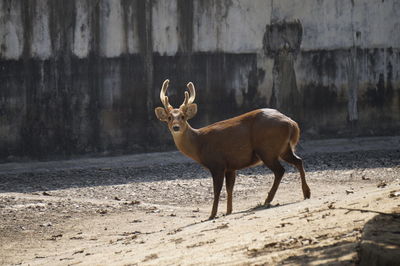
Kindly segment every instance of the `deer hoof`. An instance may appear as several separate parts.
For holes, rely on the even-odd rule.
[[[311,195],[311,191],[308,185],[306,184],[302,184],[302,188],[304,199],[309,199]]]
[[[311,194],[310,191],[311,190],[307,190],[306,192],[304,192],[303,196],[304,194],[304,199],[310,199]]]
[[[271,208],[272,207],[271,203],[267,202],[264,203],[264,208]]]

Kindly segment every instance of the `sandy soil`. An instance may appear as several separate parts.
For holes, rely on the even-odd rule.
[[[366,224],[382,220],[399,220],[394,214],[400,212],[400,147],[398,137],[385,142],[390,145],[371,145],[371,141],[377,143],[382,140],[376,139],[346,143],[340,140],[301,145],[299,152],[305,163],[307,178],[312,194],[311,200],[303,200],[299,176],[290,165],[285,165],[287,171],[274,199],[274,207],[267,209],[261,207],[273,180],[273,174],[261,166],[240,171],[234,191],[234,214],[224,217],[226,206],[225,192],[221,197],[218,219],[206,221],[211,210],[212,196],[212,185],[209,173],[196,164],[174,152],[120,157],[39,163],[14,163],[0,165],[0,265],[214,265],[305,265],[324,265],[328,264],[353,265],[359,263],[363,240],[363,231]],[[390,248],[400,251],[400,243],[389,237],[392,241]],[[397,235],[399,230],[395,228],[391,232]]]

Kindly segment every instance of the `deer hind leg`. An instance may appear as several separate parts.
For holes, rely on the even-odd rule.
[[[273,171],[275,178],[274,176],[274,181],[272,186],[264,203],[264,205],[270,205],[273,199],[280,184],[282,178],[284,174],[285,170],[278,160],[278,157],[274,156],[268,156],[268,154],[260,153],[256,153],[259,157],[267,167]]]
[[[210,220],[215,218],[216,214],[217,214],[219,201],[221,189],[222,189],[224,178],[224,170],[218,170],[214,171],[211,171],[213,181],[214,199],[211,214],[209,218]]]
[[[285,151],[281,156],[282,159],[287,162],[293,165],[297,168],[300,173],[302,188],[304,199],[309,199],[311,194],[310,189],[306,182],[305,175],[305,173],[302,159],[295,154],[290,146],[288,146],[288,147]]]
[[[227,200],[227,215],[231,214],[232,212],[232,204],[233,190],[235,182],[236,172],[234,171],[227,171],[225,174],[226,182]]]

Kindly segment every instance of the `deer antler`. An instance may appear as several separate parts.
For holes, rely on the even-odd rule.
[[[193,103],[195,99],[196,95],[194,86],[192,82],[189,82],[187,85],[188,89],[189,87],[190,94],[190,98],[188,100],[188,104]]]
[[[166,110],[172,109],[173,107],[169,104],[168,97],[165,95],[169,84],[169,80],[167,78],[163,83],[162,88],[160,92],[160,99],[164,106]]]
[[[194,102],[196,95],[194,86],[192,82],[189,82],[187,85],[187,86],[189,89],[190,93],[190,97],[189,98],[189,94],[186,90],[185,93],[185,99],[181,107],[185,106]]]

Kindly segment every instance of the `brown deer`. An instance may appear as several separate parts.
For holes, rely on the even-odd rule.
[[[232,214],[232,195],[237,170],[263,163],[274,172],[275,178],[264,204],[269,206],[274,197],[285,171],[279,160],[279,158],[295,166],[300,172],[303,194],[305,199],[310,198],[310,189],[306,182],[302,159],[294,153],[294,149],[299,140],[300,130],[296,122],[274,109],[258,109],[227,120],[221,121],[199,129],[192,128],[187,121],[195,116],[197,112],[197,105],[193,102],[195,98],[195,89],[192,81],[187,84],[190,94],[186,90],[183,104],[178,108],[173,108],[169,103],[166,93],[169,82],[168,78],[163,84],[159,95],[164,107],[156,107],[155,112],[158,119],[167,123],[177,148],[184,154],[202,165],[211,172],[213,180],[214,199],[210,219],[214,218],[217,212],[220,194],[223,184],[224,176],[226,180],[227,200],[227,214]]]

